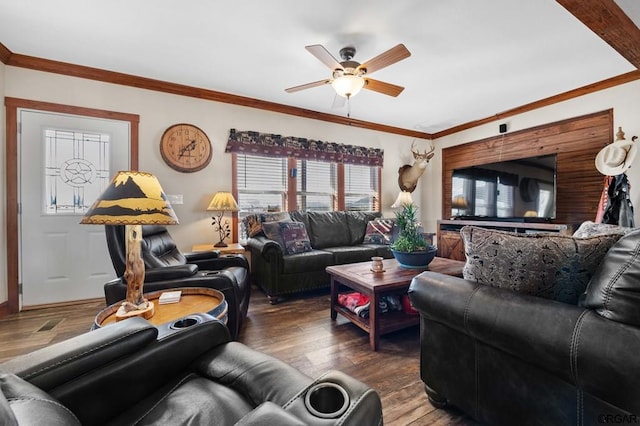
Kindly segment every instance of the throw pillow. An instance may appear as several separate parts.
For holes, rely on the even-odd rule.
[[[254,237],[261,234],[262,230],[261,223],[257,214],[250,214],[245,217],[244,220],[245,227],[248,237]]]
[[[258,235],[265,235],[262,227],[263,223],[268,222],[290,219],[288,212],[276,212],[274,213],[265,213],[251,214],[246,216],[244,220],[245,222],[245,227],[247,231],[247,235],[250,237],[254,237]]]
[[[262,229],[266,237],[274,241],[279,244],[284,251],[285,245],[282,236],[281,230],[279,225],[283,223],[291,222],[289,218],[278,221],[274,221],[266,222],[262,223]]]
[[[392,219],[381,219],[383,218],[374,220],[368,222],[363,240],[363,244],[383,244],[387,245],[391,244],[393,229],[395,221]]]
[[[347,211],[346,216],[350,234],[350,241],[348,245],[357,245],[362,243],[365,235],[368,222],[380,217],[381,213],[377,212]]]
[[[509,289],[527,294],[577,305],[579,297],[584,291],[595,270],[608,250],[621,236],[617,234],[600,235],[587,238],[579,238],[557,234],[519,234],[470,226],[466,226],[461,229],[467,260],[463,270],[464,278],[486,285]]]
[[[598,223],[590,221],[586,221],[581,224],[579,228],[574,232],[573,237],[582,238],[605,234],[616,234],[623,235],[627,233],[633,229],[633,228],[622,227],[617,225]]]
[[[286,254],[304,253],[312,250],[309,238],[304,223],[300,222],[286,222],[284,223],[280,223],[280,228]]]
[[[636,229],[624,236],[611,248],[594,274],[587,288],[584,299],[581,301],[581,305],[591,309],[595,309],[598,314],[608,319],[640,327],[640,278],[640,230]]]

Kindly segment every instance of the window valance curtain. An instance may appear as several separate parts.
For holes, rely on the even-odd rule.
[[[291,157],[310,160],[376,166],[383,167],[384,150],[380,149],[321,141],[296,137],[250,131],[239,131],[231,128],[225,151],[244,154],[280,157]]]

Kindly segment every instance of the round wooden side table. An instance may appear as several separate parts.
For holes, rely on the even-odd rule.
[[[159,325],[170,322],[194,313],[207,313],[217,318],[226,324],[228,313],[228,306],[223,293],[215,289],[199,287],[187,287],[183,288],[175,288],[162,290],[149,293],[145,293],[145,298],[155,303],[155,314],[147,320],[155,325]],[[93,328],[99,328],[116,322],[115,314],[122,302],[117,302],[107,307],[98,313],[95,318]],[[159,304],[158,300],[161,294],[169,291],[181,291],[181,297],[179,302],[166,304]]]

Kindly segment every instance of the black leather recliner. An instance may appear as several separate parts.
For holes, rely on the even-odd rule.
[[[176,327],[181,321],[155,327],[142,318],[131,318],[13,359],[0,365],[0,424],[5,425],[167,425],[382,425],[381,401],[377,393],[366,385],[341,372],[331,371],[314,380],[284,362],[231,340],[227,329],[221,322],[206,313],[187,317],[193,324],[185,328]],[[311,411],[306,405],[307,399],[312,405]]]
[[[593,275],[579,305],[573,305],[428,271],[414,277],[409,290],[410,301],[421,316],[421,375],[429,399],[434,406],[454,405],[484,424],[497,425],[560,425],[637,424],[640,419],[640,363],[637,358],[640,351],[640,230],[635,230],[622,237],[606,254]]]
[[[251,293],[249,267],[246,257],[240,254],[220,255],[218,251],[191,253],[181,253],[165,226],[143,225],[141,247],[142,255],[145,265],[145,274],[144,291],[149,292],[182,287],[203,287],[216,289],[223,293],[228,305],[228,318],[227,325],[233,339],[237,338],[242,323],[247,314]],[[106,225],[105,229],[108,248],[115,271],[119,278],[106,283],[104,287],[106,301],[108,305],[122,301],[126,296],[126,285],[124,278],[126,251],[124,226],[116,225]]]

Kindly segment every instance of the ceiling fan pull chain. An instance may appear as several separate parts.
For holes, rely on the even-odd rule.
[[[347,117],[350,118],[350,97],[351,96],[347,95]]]

